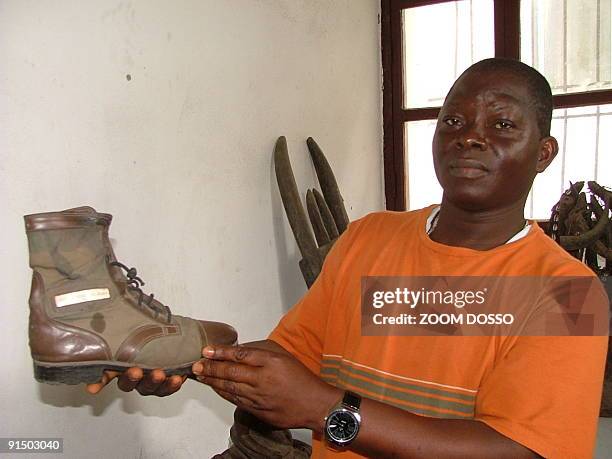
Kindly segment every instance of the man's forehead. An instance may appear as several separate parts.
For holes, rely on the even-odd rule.
[[[526,99],[507,92],[493,89],[490,90],[455,92],[448,96],[444,104],[447,107],[459,106],[468,103],[477,102],[481,101],[492,106],[498,105],[523,107],[527,103]]]
[[[524,106],[529,104],[529,93],[523,80],[508,72],[490,71],[488,72],[472,72],[462,75],[453,86],[446,99],[444,105],[449,106],[457,104],[463,104],[480,100],[492,104],[499,103]]]

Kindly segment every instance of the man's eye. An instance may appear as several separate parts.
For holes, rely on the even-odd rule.
[[[496,129],[500,129],[505,130],[510,129],[514,127],[513,123],[503,120],[499,120],[495,122],[494,126]]]
[[[456,126],[460,124],[461,123],[459,119],[454,117],[448,117],[443,119],[443,122],[449,126]]]

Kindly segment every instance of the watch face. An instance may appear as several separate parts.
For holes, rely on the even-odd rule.
[[[353,413],[346,411],[339,411],[331,414],[327,422],[327,430],[330,437],[336,441],[345,442],[354,438],[358,430],[358,423]]]

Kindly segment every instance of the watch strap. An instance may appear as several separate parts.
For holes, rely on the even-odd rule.
[[[360,406],[361,402],[361,397],[357,394],[353,392],[347,390],[344,395],[342,402],[342,404],[351,409],[355,411],[359,411]]]

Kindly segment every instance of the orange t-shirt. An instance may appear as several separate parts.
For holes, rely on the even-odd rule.
[[[592,271],[565,252],[534,223],[524,238],[486,251],[449,246],[432,241],[425,232],[426,221],[433,207],[417,211],[401,213],[389,212],[374,213],[352,223],[332,249],[317,280],[306,295],[282,319],[270,337],[328,383],[421,415],[433,417],[477,420],[545,457],[558,458],[587,458],[593,455],[608,338],[601,336],[547,337],[486,336],[462,337],[361,336],[360,284],[362,276],[592,276]],[[338,452],[327,447],[322,439],[314,436],[312,457],[363,457],[349,451]]]

